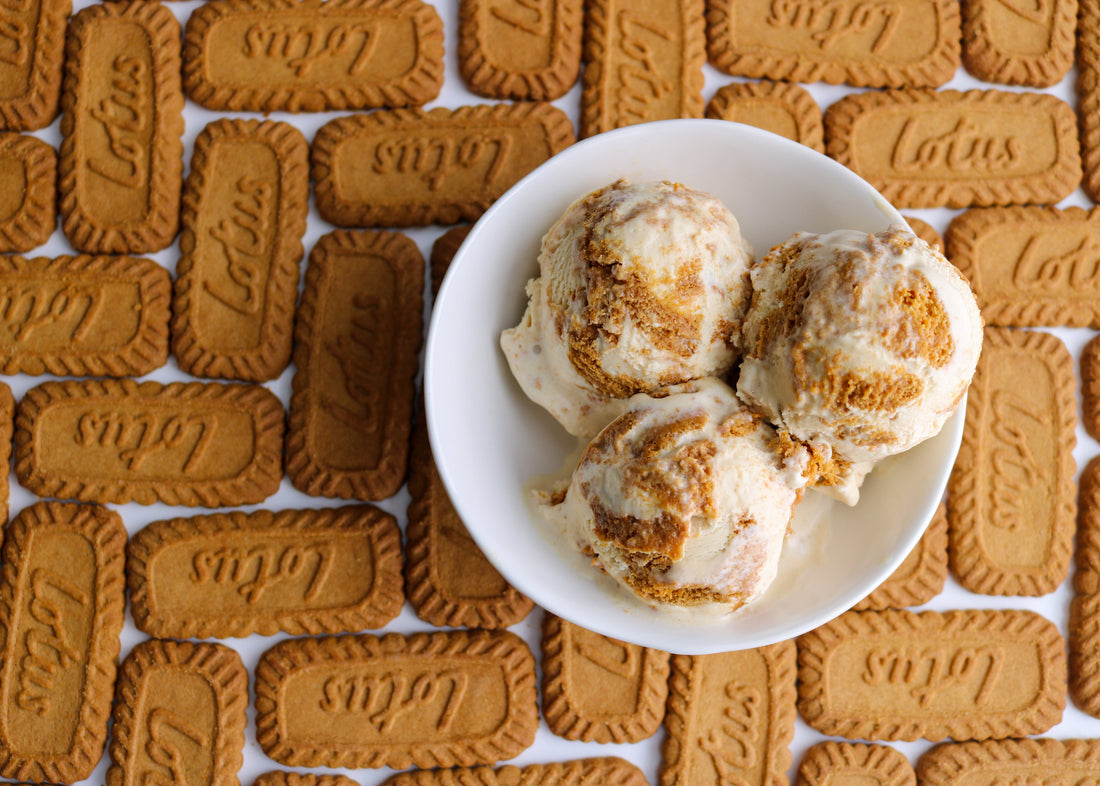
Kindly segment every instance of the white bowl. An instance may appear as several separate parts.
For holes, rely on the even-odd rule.
[[[581,141],[548,161],[509,190],[476,224],[452,262],[435,304],[426,349],[425,394],[430,437],[439,472],[457,511],[486,555],[511,584],[545,609],[584,627],[622,640],[688,655],[750,648],[789,639],[822,624],[854,605],[887,578],[916,544],[940,500],[961,439],[963,412],[956,412],[938,436],[882,464],[866,480],[859,505],[850,508],[808,492],[784,549],[777,578],[762,598],[731,616],[706,622],[692,622],[651,609],[612,582],[530,516],[525,497],[532,478],[559,472],[577,444],[545,411],[528,400],[514,381],[499,345],[499,332],[518,323],[526,305],[525,282],[536,274],[540,238],[575,198],[624,176],[633,180],[669,179],[715,194],[731,209],[758,256],[796,231],[824,232],[842,227],[876,233],[903,219],[868,183],[840,164],[801,145],[755,128],[720,120],[672,120],[624,128]]]

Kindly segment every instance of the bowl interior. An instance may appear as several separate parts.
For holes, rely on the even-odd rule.
[[[719,120],[674,120],[631,127],[593,137],[566,149],[516,185],[479,220],[454,259],[435,304],[426,350],[425,393],[430,436],[438,469],[458,513],[486,555],[511,584],[547,610],[587,628],[626,641],[688,655],[762,646],[799,635],[851,607],[891,574],[917,542],[939,502],[961,437],[963,413],[957,412],[938,436],[884,463],[865,481],[861,502],[852,509],[809,492],[800,507],[774,584],[756,604],[723,619],[699,624],[655,611],[623,592],[529,515],[525,496],[533,478],[559,473],[578,446],[550,416],[527,399],[513,378],[499,346],[499,333],[518,322],[527,303],[523,285],[537,273],[537,256],[542,236],[573,200],[622,176],[634,180],[669,179],[715,194],[731,209],[758,257],[796,231],[824,232],[845,227],[874,233],[902,220],[899,214],[861,178],[834,161],[803,146],[755,128]]]

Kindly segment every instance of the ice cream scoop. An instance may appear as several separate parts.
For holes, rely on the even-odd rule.
[[[550,412],[570,434],[589,438],[616,415],[623,400],[633,394],[728,371],[740,356],[736,337],[750,296],[748,269],[753,257],[734,216],[716,197],[669,181],[636,183],[620,180],[576,200],[544,236],[539,257],[539,277],[527,282],[528,307],[519,325],[502,333],[501,344],[513,373],[527,396]]]
[[[770,251],[751,271],[753,298],[743,324],[743,358],[736,390],[741,399],[785,435],[810,447],[826,468],[817,483],[850,504],[856,503],[861,479],[876,461],[909,449],[937,433],[959,404],[973,376],[982,341],[982,322],[976,300],[965,278],[943,256],[905,227],[897,225],[877,234],[843,230],[820,235],[799,232]]]

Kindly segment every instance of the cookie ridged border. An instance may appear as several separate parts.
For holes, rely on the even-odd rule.
[[[1056,202],[1073,192],[1081,180],[1081,165],[1077,132],[1077,118],[1072,107],[1060,99],[1045,93],[1003,91],[994,89],[959,91],[955,90],[898,89],[847,95],[829,106],[824,117],[826,149],[828,155],[866,179],[890,202],[902,208],[983,206]],[[1059,156],[1051,169],[1037,175],[1024,177],[977,179],[966,181],[910,181],[861,171],[858,147],[852,144],[852,136],[857,122],[876,110],[888,107],[911,107],[914,111],[923,112],[954,108],[978,109],[992,105],[1052,118]]]
[[[163,366],[168,356],[171,281],[167,270],[151,260],[138,257],[79,255],[28,259],[17,256],[0,256],[0,280],[9,275],[59,280],[83,276],[93,283],[98,279],[121,280],[138,285],[140,313],[136,335],[132,342],[120,348],[99,352],[73,349],[48,353],[30,352],[13,344],[8,353],[0,354],[0,374],[11,375],[16,374],[70,376],[101,375],[118,377],[143,375]]]
[[[1062,341],[1049,333],[998,328],[985,328],[982,353],[968,394],[962,443],[948,483],[949,562],[960,583],[970,591],[978,594],[1039,596],[1053,592],[1067,577],[1072,555],[1076,518],[1075,462],[1072,451],[1076,443],[1076,402],[1073,358]],[[1033,568],[1000,567],[985,553],[983,527],[990,526],[981,510],[988,505],[989,494],[982,486],[984,471],[980,470],[984,448],[979,440],[989,407],[989,394],[985,378],[998,350],[1026,354],[1044,366],[1050,375],[1054,398],[1051,422],[1057,434],[1057,464],[1049,469],[1057,473],[1047,505],[1050,511],[1050,552],[1040,565]],[[984,432],[985,440],[993,439],[988,430]],[[1045,526],[1044,522],[1034,522],[1035,526]]]
[[[55,227],[56,219],[57,154],[50,145],[34,137],[5,132],[0,134],[0,158],[15,158],[22,164],[25,184],[23,203],[10,218],[0,223],[0,252],[26,252],[47,242]]]
[[[1083,347],[1080,357],[1081,389],[1082,393],[1082,423],[1087,433],[1095,439],[1100,439],[1100,337],[1094,336]]]
[[[255,672],[256,739],[266,755],[286,766],[372,768],[387,766],[398,769],[414,766],[422,768],[465,766],[489,764],[516,756],[534,742],[538,721],[534,658],[524,641],[508,631],[453,631],[403,635],[391,633],[378,637],[370,635],[293,639],[275,645],[261,656]],[[435,659],[493,661],[502,668],[508,702],[507,717],[501,727],[488,737],[453,742],[361,745],[342,743],[311,748],[302,742],[283,738],[279,723],[282,687],[299,669],[323,663],[377,662],[389,658],[422,661],[429,666]]]
[[[1089,461],[1081,473],[1079,483],[1079,516],[1075,560],[1076,570],[1073,578],[1074,594],[1070,606],[1069,631],[1069,693],[1075,705],[1084,712],[1100,719],[1100,455]]]
[[[500,596],[472,599],[456,598],[443,586],[435,543],[440,534],[433,520],[442,515],[433,502],[433,486],[443,497],[448,495],[435,469],[422,406],[414,424],[410,455],[408,489],[411,499],[407,511],[405,576],[408,598],[418,617],[432,625],[492,629],[506,628],[526,618],[535,604],[509,584]]]
[[[663,721],[667,696],[670,654],[647,647],[640,647],[640,683],[635,711],[629,714],[586,716],[582,708],[575,706],[571,687],[574,683],[571,672],[574,659],[581,656],[573,646],[575,626],[546,611],[542,622],[541,651],[543,716],[554,735],[571,740],[624,743],[638,742],[653,736]]]
[[[15,414],[15,399],[9,386],[4,382],[0,380],[0,467],[10,467],[13,444],[13,438]],[[9,473],[0,472],[0,523],[8,521],[10,490]]]
[[[279,376],[289,363],[291,354],[294,311],[298,293],[299,266],[303,253],[302,237],[306,230],[309,191],[308,144],[300,131],[286,123],[271,121],[220,119],[208,124],[197,136],[189,174],[185,183],[182,200],[180,245],[172,307],[172,350],[182,370],[195,376],[234,379],[256,382],[271,380]],[[192,296],[195,285],[193,272],[197,264],[195,256],[197,242],[195,229],[203,212],[204,194],[221,176],[212,168],[217,145],[236,142],[252,142],[265,145],[274,152],[279,168],[274,220],[275,234],[271,241],[271,261],[265,287],[259,346],[229,353],[207,348],[201,342],[199,318],[194,312],[202,294]]]
[[[898,751],[886,745],[870,744],[859,744],[831,741],[811,745],[799,767],[795,786],[827,786],[835,775],[840,779],[847,775],[863,776],[881,786],[916,786],[917,781],[913,768],[906,757]]]
[[[562,97],[577,81],[580,71],[583,10],[583,0],[551,0],[554,15],[553,28],[547,35],[551,52],[550,64],[542,68],[511,70],[495,62],[485,54],[487,47],[484,41],[491,34],[481,18],[494,8],[488,0],[470,0],[459,4],[458,61],[460,75],[473,94],[489,98],[536,101],[550,101]]]
[[[1038,739],[1033,738],[974,742],[942,743],[921,754],[916,767],[921,786],[949,786],[958,783],[969,775],[979,775],[982,769],[988,767],[1001,774],[1016,764],[1020,767],[1019,775],[1045,782],[1046,776],[1056,776],[1063,771],[1087,767],[1100,776],[1100,741],[1092,739],[1077,739],[1059,740],[1046,738]]]
[[[252,634],[273,635],[281,631],[293,635],[352,632],[381,627],[397,616],[403,603],[400,534],[394,517],[373,506],[361,505],[313,510],[292,510],[245,512],[232,511],[152,522],[134,535],[127,548],[127,578],[131,610],[136,626],[150,636],[175,638],[244,637]],[[251,533],[261,539],[268,534],[352,533],[366,537],[370,543],[374,576],[369,594],[357,605],[311,609],[260,610],[222,616],[192,616],[168,619],[157,613],[150,588],[149,565],[164,548],[213,535]]]
[[[545,764],[532,764],[517,768],[513,766],[497,769],[486,767],[446,769],[430,771],[420,770],[397,774],[385,780],[381,786],[504,786],[514,784],[527,784],[537,786],[647,786],[646,778],[635,765],[618,757],[607,756],[570,760]]]
[[[186,22],[183,47],[183,85],[188,95],[195,103],[212,110],[271,112],[275,111],[306,112],[350,110],[423,104],[437,97],[444,79],[443,50],[443,24],[434,7],[419,0],[249,0],[213,0],[196,8]],[[288,84],[278,84],[265,88],[218,86],[210,82],[206,74],[206,62],[212,51],[206,40],[219,22],[235,15],[256,12],[264,14],[266,19],[276,18],[280,12],[307,10],[322,14],[327,10],[358,11],[411,18],[416,29],[417,55],[414,69],[392,82],[373,84],[353,79],[334,87],[298,87]]]
[[[1094,201],[1100,201],[1100,0],[1078,0],[1078,16],[1076,57],[1077,75],[1075,83],[1082,160],[1084,172],[1081,186]]]
[[[65,47],[66,26],[72,10],[71,0],[39,0],[39,13],[35,32],[34,53],[26,90],[16,97],[0,100],[0,128],[13,131],[26,131],[42,129],[50,125],[59,108]]]
[[[317,208],[322,217],[339,226],[419,226],[434,223],[447,224],[477,220],[512,183],[508,183],[490,191],[470,190],[463,199],[434,201],[417,198],[411,201],[392,203],[342,203],[337,192],[337,183],[342,174],[334,166],[337,151],[341,144],[357,136],[408,130],[456,130],[494,128],[505,130],[519,126],[536,125],[541,127],[550,157],[575,142],[572,124],[562,111],[548,103],[526,103],[464,106],[453,110],[441,107],[427,111],[419,109],[394,109],[337,118],[324,124],[315,135],[311,148],[311,171]],[[378,194],[379,200],[385,199],[386,195]]]
[[[796,714],[796,648],[793,639],[750,650],[764,660],[767,673],[769,702],[768,715],[768,739],[760,741],[765,758],[763,786],[790,786],[787,772],[792,760],[790,745],[793,739]],[[684,738],[693,733],[695,707],[698,702],[697,696],[702,684],[702,675],[697,673],[707,658],[721,658],[722,654],[705,656],[672,655],[668,698],[664,724],[667,734],[661,746],[661,764],[658,777],[658,786],[697,786],[687,780],[695,743]]]
[[[13,751],[6,740],[0,739],[0,773],[3,777],[38,782],[74,783],[88,778],[99,763],[107,738],[125,608],[124,558],[127,534],[122,521],[117,513],[98,506],[50,502],[38,502],[22,510],[7,527],[4,536],[2,577],[0,581],[0,648],[5,666],[0,672],[0,694],[10,698],[13,694],[4,684],[16,669],[14,653],[8,651],[11,620],[17,615],[16,588],[24,566],[31,535],[47,537],[52,533],[72,533],[80,536],[91,545],[95,566],[93,621],[86,661],[81,664],[85,676],[79,716],[68,753],[61,755]]]
[[[979,265],[981,241],[1002,227],[1019,228],[1032,225],[1040,232],[1067,224],[1078,224],[1100,240],[1100,208],[1085,209],[1075,206],[1064,208],[1032,206],[1031,207],[974,208],[955,217],[949,225],[945,239],[948,257],[969,280],[980,305],[983,318],[988,325],[1026,327],[1059,326],[1100,328],[1100,303],[1089,297],[1087,291],[1069,301],[1059,297],[1027,294],[1003,295],[993,301],[985,294],[983,284],[987,277]]]
[[[344,775],[332,775],[308,773],[301,773],[289,771],[269,771],[256,776],[251,786],[358,786],[357,782]]]
[[[379,500],[393,496],[404,482],[407,468],[418,354],[422,339],[422,300],[424,261],[416,245],[405,235],[395,232],[337,230],[321,237],[309,255],[302,298],[297,311],[294,329],[294,366],[285,456],[286,472],[294,487],[308,495],[346,499]],[[315,455],[310,448],[311,422],[317,407],[317,382],[312,380],[314,344],[319,343],[335,256],[345,254],[379,257],[390,265],[396,289],[404,300],[393,304],[392,314],[404,322],[393,351],[394,364],[387,372],[388,408],[378,418],[384,432],[379,462],[375,467],[356,471],[327,466],[323,455]]]
[[[942,253],[944,253],[944,240],[936,229],[927,222],[919,218],[909,215],[903,216],[913,233],[925,241],[931,246]]]
[[[610,107],[613,97],[608,91],[607,81],[617,79],[617,75],[607,76],[609,61],[615,56],[608,51],[612,35],[609,31],[614,24],[610,17],[616,4],[629,7],[629,0],[588,0],[585,5],[582,56],[583,64],[580,121],[580,137],[584,138],[622,126]],[[706,3],[702,0],[666,0],[670,6],[675,6],[679,17],[677,28],[684,32],[681,39],[682,53],[679,65],[680,81],[678,87],[680,92],[679,111],[674,118],[703,118],[705,105],[703,94],[705,77],[702,71],[707,59],[706,44]],[[630,121],[634,123],[672,118],[654,116]]]
[[[1067,74],[1074,61],[1075,34],[1077,26],[1078,0],[1052,0],[1053,12],[1050,22],[1049,49],[1040,55],[1026,55],[1009,53],[998,47],[992,32],[995,25],[990,17],[990,0],[965,0],[961,3],[962,17],[962,63],[972,76],[987,82],[1043,88],[1054,86]]]
[[[929,611],[917,613],[903,610],[849,612],[798,638],[798,710],[804,722],[825,735],[868,740],[903,740],[982,739],[1029,735],[1044,732],[1060,721],[1065,706],[1066,688],[1066,661],[1062,636],[1051,622],[1034,612],[1018,610],[959,610],[940,613]],[[872,717],[865,711],[858,717],[831,714],[827,705],[828,667],[831,657],[844,642],[883,635],[898,637],[928,645],[960,636],[979,637],[986,641],[1007,640],[1026,642],[1035,646],[1037,659],[1043,664],[1043,683],[1034,704],[1020,712],[944,716],[938,719],[907,718],[903,715]]]
[[[136,726],[140,719],[136,711],[147,706],[139,694],[143,679],[149,671],[163,668],[173,672],[203,677],[210,687],[216,706],[216,738],[211,741],[212,763],[209,786],[239,786],[238,772],[243,763],[244,736],[248,698],[248,675],[238,654],[226,646],[210,642],[180,642],[168,640],[152,639],[138,643],[124,661],[119,672],[113,716],[113,729],[110,750],[112,762],[106,773],[106,786],[122,786],[129,781],[125,772],[135,754],[131,747],[138,744],[141,736]]]
[[[733,83],[720,87],[706,107],[706,118],[735,120],[728,115],[741,104],[761,102],[767,102],[778,105],[791,116],[797,129],[798,142],[820,153],[825,153],[824,142],[823,113],[809,92],[797,84],[770,81]]]
[[[40,496],[96,502],[153,504],[159,502],[171,505],[218,507],[258,503],[276,491],[282,476],[280,461],[282,453],[285,414],[281,402],[264,387],[235,384],[209,383],[172,383],[166,385],[152,381],[138,382],[130,379],[114,380],[46,381],[28,391],[16,408],[14,461],[15,473],[24,487]],[[36,429],[38,416],[52,405],[91,398],[112,399],[122,406],[146,398],[177,401],[182,412],[189,402],[208,401],[249,409],[254,426],[255,439],[253,460],[238,477],[227,480],[169,483],[155,481],[91,480],[42,476],[37,466]]]
[[[708,0],[707,21],[708,56],[716,68],[730,75],[773,79],[791,82],[823,82],[864,87],[939,87],[953,77],[960,63],[961,20],[958,1],[952,0],[926,0],[935,8],[936,24],[940,37],[932,53],[918,63],[900,66],[877,63],[874,59],[812,58],[794,53],[782,54],[765,54],[739,51],[735,43],[738,24],[736,17],[737,0]]]
[[[945,506],[941,503],[935,513],[931,522],[915,548],[919,550],[917,567],[911,572],[899,577],[897,571],[865,598],[853,607],[854,610],[877,610],[922,605],[943,592],[948,572],[948,559],[947,555],[948,529]]]
[[[65,71],[61,102],[62,111],[61,126],[62,139],[59,162],[59,189],[63,231],[75,249],[88,253],[145,253],[159,251],[171,244],[178,230],[182,181],[183,131],[183,94],[180,81],[180,26],[173,13],[155,0],[131,0],[90,5],[73,16],[69,26],[65,50]],[[153,65],[155,128],[151,146],[153,153],[150,161],[148,211],[143,221],[132,224],[122,229],[97,225],[83,210],[82,198],[84,159],[77,151],[75,112],[82,83],[83,51],[89,29],[104,20],[123,20],[138,25],[148,37]]]

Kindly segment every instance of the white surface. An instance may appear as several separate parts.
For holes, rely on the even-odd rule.
[[[510,762],[518,765],[589,756],[616,755],[632,761],[642,769],[651,784],[656,784],[663,731],[643,743],[624,745],[569,742],[553,736],[543,724],[532,747]],[[944,592],[923,608],[939,610],[969,608],[1025,608],[1041,613],[1066,633],[1071,588],[1069,579],[1053,594],[1040,598],[1001,598],[969,594],[950,578]],[[487,102],[468,93],[458,76],[456,62],[457,0],[433,0],[445,23],[446,79],[441,96],[427,106],[454,106]],[[174,507],[125,505],[116,507],[132,534],[152,520],[203,513],[199,510]],[[280,767],[263,754],[255,740],[254,713],[250,705],[241,783],[247,786],[257,774]],[[1069,706],[1061,723],[1044,735],[1059,738],[1100,737],[1100,723]],[[188,102],[186,111],[185,164],[189,163],[193,140],[202,126],[219,116],[256,117],[245,113],[213,113]],[[285,479],[280,490],[264,507],[281,508],[330,506],[342,503],[299,495]],[[224,642],[239,652],[251,673],[261,653],[286,636],[254,637]],[[808,746],[827,739],[797,720],[792,750],[791,777]],[[293,123],[311,140],[317,129],[334,115],[328,114],[291,115],[276,113],[271,117]],[[823,109],[845,94],[860,91],[848,86],[805,85]],[[511,629],[524,638],[537,653],[541,612],[537,610]],[[904,214],[926,219],[942,233],[958,209],[903,210]],[[385,630],[405,633],[431,629],[406,608]],[[1065,341],[1075,358],[1094,330],[1050,330]],[[1079,468],[1100,450],[1096,442],[1079,430],[1074,454]],[[390,770],[340,771],[364,786],[376,786],[393,774]],[[313,211],[310,215],[305,241],[307,252],[321,235],[333,229]],[[444,227],[406,230],[426,255]],[[73,252],[59,229],[48,243],[30,255],[57,255]],[[707,66],[704,96],[708,101],[719,87],[736,80]],[[576,121],[579,114],[579,84],[555,104]],[[380,504],[404,523],[408,497],[404,491]],[[35,499],[12,480],[11,509],[13,515]],[[46,377],[19,376],[6,378],[17,397]],[[1074,104],[1073,73],[1047,92]],[[961,68],[944,88],[994,87],[970,78]],[[292,368],[268,387],[286,403],[289,399]],[[144,637],[128,618],[122,641],[122,655]],[[893,745],[913,761],[932,744],[920,741]],[[146,378],[162,381],[187,379],[170,360],[169,365]],[[151,256],[172,272],[175,268],[179,249],[175,246]],[[199,3],[194,0],[168,4],[182,23]],[[56,146],[61,144],[58,121],[35,135]],[[105,755],[86,785],[97,786],[103,783],[109,758]],[[1058,205],[1093,206],[1090,200],[1079,190]],[[470,454],[471,463],[481,459],[475,445]],[[74,0],[76,10],[90,4],[87,0]]]

